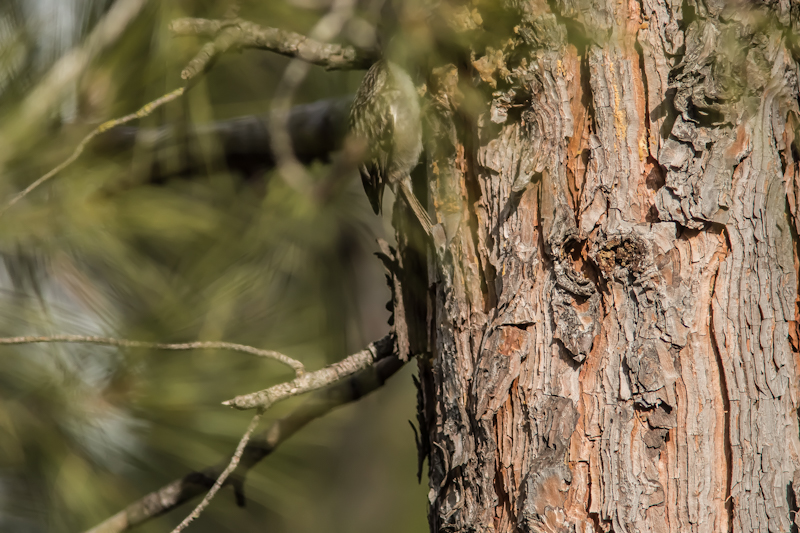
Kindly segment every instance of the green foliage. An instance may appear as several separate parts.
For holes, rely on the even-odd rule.
[[[283,351],[313,370],[343,357],[385,334],[388,294],[379,262],[372,255],[382,222],[373,216],[354,173],[323,202],[294,190],[275,171],[258,178],[230,173],[218,159],[222,147],[207,139],[155,153],[140,146],[122,154],[88,154],[0,217],[0,250],[6,265],[0,272],[0,335],[9,336],[72,333],[168,342],[223,340]],[[88,528],[172,479],[220,461],[232,451],[250,416],[221,407],[223,400],[291,378],[287,370],[276,363],[222,351],[170,352],[113,349],[95,346],[42,344],[0,348],[0,530],[18,531],[76,531]],[[229,490],[223,491],[192,531],[407,531],[425,528],[425,488],[416,486],[416,452],[405,419],[414,418],[414,393],[407,370],[376,395],[312,424],[250,473],[246,487],[248,508],[236,508]],[[66,158],[92,124],[128,113],[180,85],[179,71],[203,43],[197,39],[174,39],[166,32],[168,21],[181,16],[220,17],[224,5],[188,1],[152,3],[115,45],[100,56],[64,98],[74,96],[73,117],[63,107],[53,110],[53,122],[35,126],[0,170],[0,198],[6,199]],[[266,110],[288,60],[267,53],[251,51],[227,56],[183,99],[164,107],[138,124],[145,129],[166,123],[191,125]],[[0,22],[12,30],[0,32],[0,50],[0,133],[6,134],[3,116],[10,116],[44,75],[35,58],[37,33],[55,30],[25,27],[25,18],[13,6],[0,10]],[[322,12],[275,2],[245,2],[240,16],[265,24],[306,32]],[[352,93],[361,73],[330,73],[314,67],[295,98],[297,103]],[[148,178],[154,163],[177,168],[188,153],[203,162],[199,171],[153,184]],[[189,505],[141,528],[145,531],[166,531],[190,511]],[[330,173],[327,165],[307,169],[317,183]],[[267,414],[270,420],[289,411],[302,397]]]

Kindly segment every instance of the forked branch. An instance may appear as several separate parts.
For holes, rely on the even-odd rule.
[[[177,36],[203,36],[213,38],[212,42],[206,43],[181,73],[182,79],[190,79],[208,68],[218,56],[232,49],[250,48],[270,51],[318,65],[330,70],[357,69],[367,69],[377,58],[376,50],[365,50],[345,45],[321,42],[297,33],[276,28],[261,26],[255,23],[237,18],[232,19],[214,20],[194,18],[181,18],[173,21],[170,25],[170,30]]]
[[[383,355],[379,344],[387,342],[385,338],[379,342],[370,344],[367,348],[340,361],[317,371],[306,373],[289,382],[279,384],[264,390],[239,396],[230,400],[223,402],[223,405],[231,406],[237,409],[244,410],[256,408],[266,409],[278,401],[324,387],[371,365]]]
[[[216,494],[222,487],[231,474],[235,471],[242,457],[248,443],[253,433],[257,427],[263,414],[263,410],[259,410],[256,415],[252,418],[247,430],[241,438],[233,455],[228,464],[216,480],[211,488],[206,494],[203,499],[183,521],[179,525],[175,527],[171,533],[180,533],[194,520],[202,513]]]
[[[392,334],[371,345],[376,351],[374,364],[352,375],[335,382],[311,395],[307,401],[288,415],[276,421],[266,430],[252,438],[244,448],[238,467],[221,485],[233,485],[239,504],[244,502],[243,489],[244,481],[249,470],[276,449],[282,443],[310,422],[326,414],[337,407],[357,400],[380,387],[403,366],[404,362],[399,359],[396,353],[396,339]],[[173,510],[210,489],[232,462],[225,461],[202,471],[190,473],[145,496],[86,533],[120,533]]]

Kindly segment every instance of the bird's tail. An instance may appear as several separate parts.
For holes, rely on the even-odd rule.
[[[433,225],[427,211],[422,206],[414,194],[410,186],[408,177],[400,181],[400,188],[407,202],[416,216],[425,231],[429,237],[432,237],[432,229]]]

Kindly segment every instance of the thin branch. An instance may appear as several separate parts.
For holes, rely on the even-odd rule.
[[[240,19],[213,20],[193,18],[181,18],[173,21],[169,28],[177,36],[202,36],[214,38],[212,42],[207,43],[182,72],[182,77],[186,80],[207,69],[209,64],[219,56],[231,49],[251,48],[271,51],[333,70],[348,69],[367,69],[377,58],[376,52],[338,44],[327,43],[296,33],[276,28],[261,26],[255,23]]]
[[[298,377],[305,375],[304,364],[277,351],[259,349],[251,346],[233,343],[217,341],[200,341],[185,343],[158,343],[106,337],[75,335],[54,335],[52,336],[36,336],[0,337],[0,345],[12,345],[42,343],[82,343],[131,348],[137,348],[171,350],[220,349],[240,352],[276,360],[292,368]]]
[[[324,387],[373,364],[379,357],[380,353],[374,342],[365,349],[342,360],[317,371],[307,373],[289,382],[282,383],[260,391],[239,396],[222,403],[240,410],[257,408],[266,409],[279,401]]]
[[[188,525],[202,513],[216,494],[222,487],[225,482],[238,465],[244,452],[246,446],[261,419],[264,411],[260,409],[252,419],[245,433],[240,440],[234,453],[228,465],[219,476],[214,484],[203,499],[187,517],[177,526],[172,531],[172,533],[179,533],[185,529]]]
[[[172,101],[184,94],[185,87],[181,87],[146,104],[135,112],[116,119],[109,120],[99,125],[81,140],[71,155],[64,161],[32,183],[22,191],[16,195],[4,206],[0,210],[0,218],[9,209],[35,189],[42,185],[76,160],[84,151],[88,143],[98,135],[116,126],[124,124],[133,120],[145,117],[164,104]]]
[[[386,380],[398,371],[405,364],[395,354],[395,337],[389,336],[375,343],[379,358],[375,364],[310,396],[308,400],[288,415],[274,422],[271,426],[251,440],[246,446],[236,475],[228,478],[227,483],[238,489],[237,495],[241,497],[241,489],[248,471],[310,422],[326,414],[338,406],[353,402],[382,386]],[[219,476],[225,462],[200,472],[193,472],[164,486],[133,503],[86,533],[120,533],[173,510],[206,491]]]

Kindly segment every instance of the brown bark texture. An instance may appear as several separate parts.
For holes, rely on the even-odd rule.
[[[800,496],[800,440],[798,429],[797,243],[800,176],[798,149],[798,77],[800,4],[795,1],[744,2],[645,0],[488,0],[435,3],[436,33],[464,44],[469,53],[430,66],[427,87],[426,177],[428,205],[447,238],[430,247],[425,272],[417,251],[400,240],[394,294],[406,304],[395,309],[399,340],[428,353],[420,359],[421,453],[429,459],[431,531],[564,532],[796,532],[795,514]],[[411,263],[426,282],[427,305],[409,286]]]

